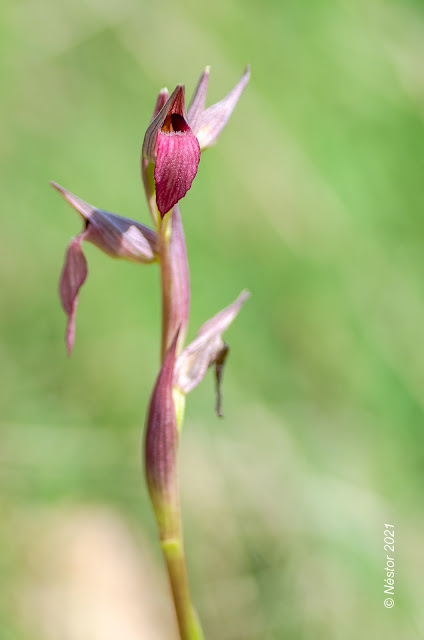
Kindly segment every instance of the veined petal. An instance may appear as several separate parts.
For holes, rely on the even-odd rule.
[[[207,66],[200,77],[198,84],[194,93],[188,110],[188,121],[194,133],[197,129],[204,111],[206,99],[208,84],[210,70],[210,66]]]
[[[228,351],[228,347],[222,339],[222,334],[230,326],[244,303],[251,294],[245,289],[234,302],[217,314],[211,319],[202,325],[194,341],[187,346],[177,360],[175,370],[174,385],[184,393],[188,393],[198,385],[204,377],[210,365],[215,363],[216,367],[217,393],[217,413],[221,416],[220,405],[220,390],[222,370]]]
[[[190,188],[196,175],[201,154],[199,144],[195,136],[188,127],[185,131],[165,132],[159,131],[157,138],[157,155],[154,176],[156,187],[156,202],[162,217],[184,196]]]
[[[87,241],[92,243],[112,257],[125,259],[131,261],[146,263],[152,263],[156,258],[157,242],[155,232],[141,224],[133,220],[115,215],[108,212],[95,209],[92,213],[88,227]]]
[[[51,182],[52,186],[63,196],[80,215],[85,223],[86,229],[84,239],[94,244],[103,251],[114,258],[119,258],[142,263],[151,263],[157,258],[157,237],[155,231],[134,220],[98,209],[89,204],[55,183]]]
[[[178,85],[172,94],[153,120],[146,132],[143,144],[142,155],[143,159],[155,163],[154,177],[156,192],[156,204],[162,217],[185,195],[190,188],[196,174],[200,158],[200,148],[196,137],[192,132],[187,122],[187,116],[185,110],[185,94],[183,85]],[[142,169],[147,176],[147,167],[146,162],[142,162]]]
[[[66,333],[65,339],[67,347],[68,356],[71,355],[75,338],[75,320],[79,290],[86,280],[88,272],[86,260],[81,247],[86,231],[72,240],[69,245],[67,250],[59,284],[59,293],[63,308],[68,317]]]
[[[240,97],[249,80],[250,74],[250,68],[248,64],[240,81],[228,95],[221,101],[215,104],[204,111],[201,117],[196,119],[194,124],[190,123],[194,132],[198,139],[202,150],[214,145],[219,135],[226,124]]]

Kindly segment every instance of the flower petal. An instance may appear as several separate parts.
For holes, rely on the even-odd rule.
[[[247,65],[245,72],[238,84],[234,88],[223,100],[215,104],[204,111],[200,119],[196,120],[194,125],[190,122],[194,132],[198,139],[202,150],[207,148],[215,144],[219,135],[226,124],[240,97],[249,80],[250,74],[250,67]]]
[[[62,187],[53,182],[52,186],[62,195],[81,216],[86,226],[86,232],[84,239],[94,244],[104,252],[113,257],[144,263],[151,263],[157,258],[157,237],[155,231],[134,220],[98,209],[87,203]]]
[[[217,413],[221,416],[221,405],[220,388],[223,366],[229,349],[222,339],[222,334],[230,325],[249,296],[249,292],[245,289],[233,303],[214,316],[201,327],[194,341],[187,346],[176,361],[174,383],[183,393],[188,393],[196,387],[203,379],[210,365],[215,363],[216,367],[217,393]]]
[[[72,352],[75,336],[75,318],[77,306],[79,290],[86,280],[88,272],[86,260],[81,246],[85,234],[83,233],[73,239],[69,245],[66,254],[59,285],[59,293],[62,305],[68,317],[66,333],[66,341],[68,356],[70,356]]]
[[[183,85],[178,85],[167,101],[151,123],[146,132],[142,150],[142,159],[155,163],[154,178],[156,189],[156,203],[162,217],[185,195],[190,188],[196,174],[200,158],[200,148],[197,140],[187,123],[187,118],[185,110],[185,94]],[[147,165],[142,160],[142,168],[146,187]]]
[[[188,121],[192,130],[196,131],[200,122],[204,110],[206,99],[208,84],[210,70],[210,66],[207,66],[203,72],[200,78],[192,99],[188,111]]]
[[[157,138],[157,155],[154,176],[156,187],[156,197],[157,205],[162,217],[184,196],[190,188],[196,175],[201,154],[199,144],[196,137],[188,127],[183,131],[164,132],[159,130]]]

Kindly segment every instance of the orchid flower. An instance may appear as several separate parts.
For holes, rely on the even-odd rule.
[[[178,85],[172,94],[152,122],[146,132],[143,144],[143,155],[150,161],[155,161],[154,178],[156,189],[157,206],[162,217],[184,196],[190,188],[197,172],[201,151],[196,137],[191,130],[187,122],[187,115],[185,111],[185,97],[183,85]]]
[[[248,65],[244,74],[239,82],[224,99],[205,110],[205,105],[210,67],[206,68],[200,78],[187,114],[185,107],[185,92],[184,85],[178,85],[168,99],[168,91],[163,88],[158,97],[153,119],[145,134],[142,150],[143,166],[143,181],[147,183],[146,174],[149,163],[154,163],[154,178],[157,207],[162,218],[188,192],[197,173],[201,151],[213,145],[227,122],[249,79],[250,70]]]
[[[86,280],[88,272],[87,263],[82,250],[82,241],[89,241],[111,257],[147,264],[155,261],[157,257],[157,237],[154,231],[134,220],[116,215],[96,208],[76,196],[52,181],[51,184],[81,216],[84,226],[83,231],[72,239],[67,249],[59,285],[59,292],[62,304],[68,319],[66,333],[67,354],[71,356],[75,337],[75,320],[79,290]]]

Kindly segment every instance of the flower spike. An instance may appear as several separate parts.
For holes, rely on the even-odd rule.
[[[162,217],[184,196],[190,188],[196,175],[200,158],[200,149],[198,141],[188,124],[185,109],[184,85],[178,85],[172,94],[156,116],[148,128],[145,135],[142,152],[143,158],[155,163],[154,176],[157,206]]]
[[[180,504],[177,460],[180,433],[183,425],[186,395],[202,381],[209,367],[214,366],[216,386],[216,413],[221,416],[221,386],[224,367],[230,349],[221,337],[233,321],[250,294],[245,289],[235,301],[201,326],[195,339],[184,349],[185,337],[189,320],[190,298],[190,277],[184,233],[178,203],[190,189],[197,172],[202,150],[214,144],[234,109],[249,79],[249,66],[233,90],[221,101],[205,109],[210,70],[208,66],[201,75],[186,115],[184,85],[178,85],[170,96],[166,88],[158,93],[150,124],[144,136],[141,158],[141,172],[148,206],[155,227],[154,231],[135,221],[96,208],[54,183],[50,183],[79,214],[83,223],[83,229],[68,245],[59,285],[60,298],[67,317],[66,340],[68,355],[72,352],[75,336],[75,320],[79,293],[88,275],[87,262],[83,252],[83,241],[91,242],[111,257],[124,259],[144,264],[157,262],[159,267],[162,302],[161,366],[150,399],[144,439],[144,456],[146,481],[157,523],[161,545],[170,582],[180,639],[201,640],[204,636],[191,600],[186,564]]]

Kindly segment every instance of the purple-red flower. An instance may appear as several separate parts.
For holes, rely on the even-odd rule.
[[[111,257],[142,263],[153,263],[157,258],[157,237],[154,231],[136,221],[95,208],[52,181],[52,185],[82,217],[84,227],[82,232],[72,240],[68,246],[60,279],[59,290],[62,305],[68,317],[66,335],[67,355],[71,355],[75,337],[75,318],[79,291],[86,279],[88,272],[87,263],[82,250],[82,241],[89,241]]]
[[[185,111],[185,97],[183,85],[178,85],[163,107],[155,117],[146,132],[143,147],[143,156],[149,160],[155,162],[154,174],[157,206],[162,217],[183,197],[190,188],[196,175],[201,153],[198,141],[187,123],[187,115]]]
[[[205,110],[205,105],[209,74],[209,66],[205,69],[199,81],[187,114],[185,108],[185,93],[183,85],[178,85],[170,97],[166,89],[161,90],[157,101],[153,119],[145,134],[142,151],[143,161],[143,172],[147,171],[147,163],[154,162],[154,173],[157,207],[162,218],[190,189],[197,172],[201,151],[213,145],[229,118],[239,98],[249,79],[250,71],[248,65],[243,76],[230,93],[221,101]],[[145,185],[148,179],[143,175]]]

